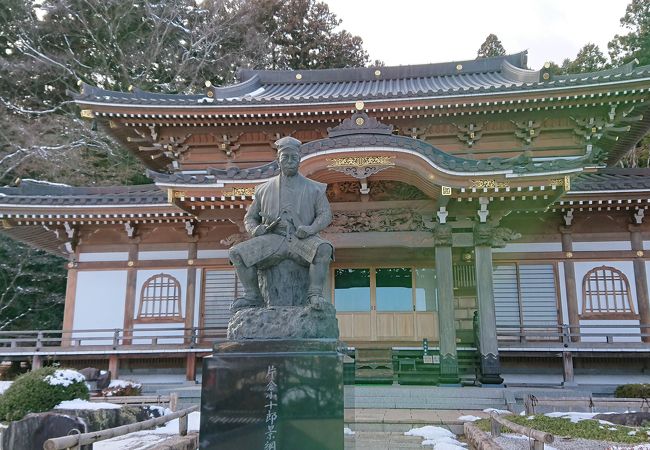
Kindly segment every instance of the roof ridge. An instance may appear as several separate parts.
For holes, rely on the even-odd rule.
[[[241,84],[258,75],[262,83],[304,83],[329,81],[346,82],[411,78],[422,78],[426,77],[495,72],[501,71],[504,63],[508,63],[515,68],[527,71],[527,51],[508,55],[467,60],[411,65],[379,66],[342,68],[279,70],[239,69],[237,77]],[[536,74],[536,71],[529,71]]]

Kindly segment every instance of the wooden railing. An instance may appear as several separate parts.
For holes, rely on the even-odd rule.
[[[175,347],[189,349],[201,346],[210,347],[212,341],[225,338],[227,331],[223,328],[215,328],[151,327],[153,328],[113,329],[46,330],[10,331],[0,331],[0,355],[31,351],[45,351],[58,349],[71,351],[99,347],[115,350],[148,346],[165,347]]]
[[[650,337],[650,325],[628,324],[582,324],[574,326],[561,324],[557,325],[535,325],[515,326],[500,326],[496,329],[500,346],[506,343],[530,344],[539,343],[555,343],[579,346],[582,344],[586,345],[599,344],[641,344],[644,339]],[[650,344],[646,344],[650,349]]]
[[[96,442],[120,436],[139,431],[150,429],[164,424],[174,419],[179,418],[179,435],[186,436],[188,429],[188,416],[190,413],[198,410],[200,406],[196,405],[189,408],[160,417],[144,421],[105,430],[88,433],[76,434],[55,438],[48,439],[43,446],[44,450],[54,450],[77,449],[85,445],[91,445]]]

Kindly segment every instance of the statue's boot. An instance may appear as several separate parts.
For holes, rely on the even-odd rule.
[[[241,297],[232,302],[230,309],[232,313],[233,313],[241,309],[249,308],[262,307],[264,306],[264,302],[262,298],[251,298]]]

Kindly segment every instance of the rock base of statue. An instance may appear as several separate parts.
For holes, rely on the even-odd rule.
[[[228,326],[228,339],[233,340],[260,339],[338,339],[339,331],[335,308],[331,303],[322,303],[319,310],[309,306],[279,306],[251,308],[245,308],[238,311],[231,317]]]
[[[305,306],[307,301],[306,294],[309,287],[309,267],[300,265],[294,261],[289,259],[285,259],[274,266],[260,270],[258,275],[260,290],[267,306]]]
[[[337,351],[339,344],[337,340],[315,339],[311,340],[270,340],[226,341],[215,344],[213,354],[203,360],[200,438],[200,450],[280,449],[285,450],[342,450],[344,441],[343,428],[343,355]]]

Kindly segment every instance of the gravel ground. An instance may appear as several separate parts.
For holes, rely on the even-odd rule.
[[[607,450],[614,447],[619,450],[635,448],[633,444],[623,444],[592,440],[577,438],[557,438],[552,444],[546,444],[545,450]],[[522,436],[504,434],[494,439],[504,450],[530,450],[528,439]]]

